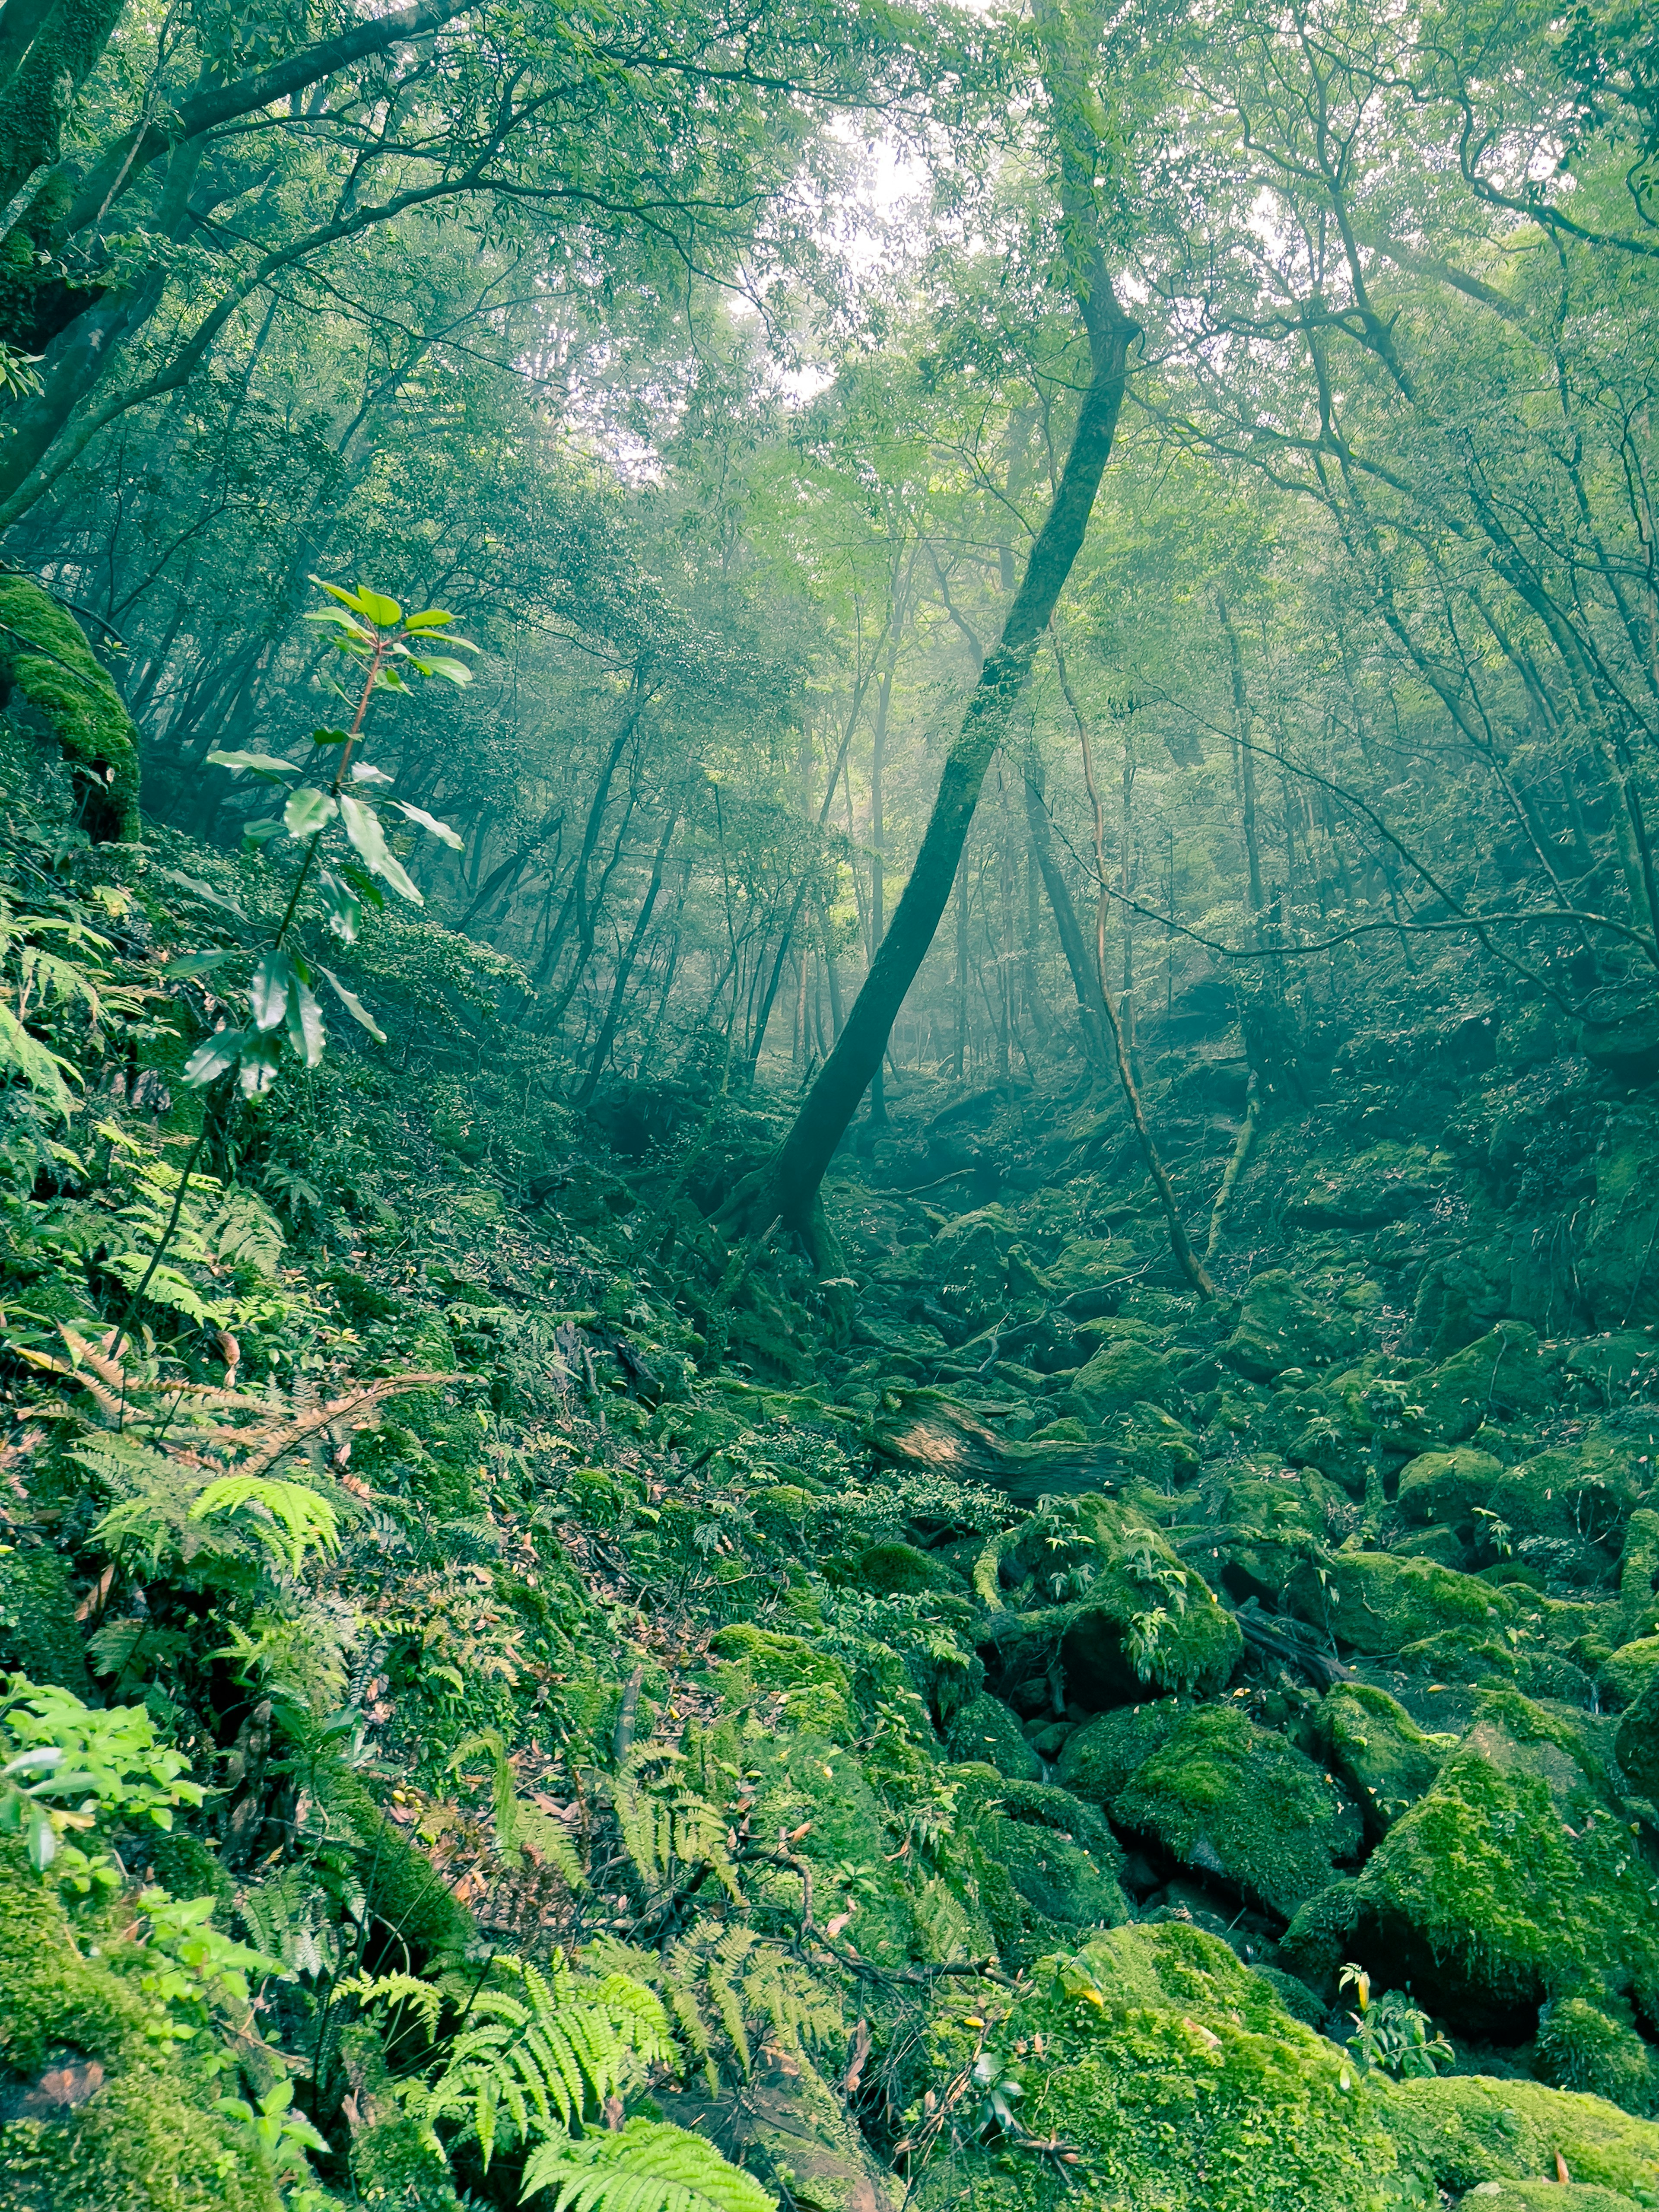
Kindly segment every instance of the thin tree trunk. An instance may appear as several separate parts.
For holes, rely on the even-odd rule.
[[[669,811],[656,852],[647,890],[631,935],[617,966],[610,1000],[586,1076],[576,1097],[576,1105],[586,1108],[595,1093],[617,1032],[629,980],[660,890],[665,865],[678,820],[678,805]]]
[[[956,876],[985,775],[1028,679],[1034,656],[1083,542],[1094,499],[1110,453],[1124,389],[1128,349],[1139,328],[1119,307],[1103,263],[1097,251],[1083,307],[1091,341],[1091,375],[1060,483],[995,649],[988,655],[945,765],[934,805],[906,889],[830,1061],[819,1075],[767,1176],[758,1210],[797,1228],[806,1225],[827,1164],[881,1060],[891,1025],[932,943]]]

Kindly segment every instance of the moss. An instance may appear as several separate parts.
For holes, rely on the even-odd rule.
[[[801,1541],[815,1504],[811,1494],[797,1485],[781,1484],[751,1493],[747,1502],[756,1524],[762,1533],[776,1540]]]
[[[1176,1922],[1123,1928],[1094,1938],[1064,1972],[1040,1974],[1000,2032],[997,2050],[1012,2055],[1040,2043],[1041,2056],[1012,2063],[1026,2086],[1020,2117],[1030,2130],[1076,2144],[1081,2158],[1073,2177],[1031,2158],[998,2160],[994,2149],[941,2161],[923,2174],[915,2199],[920,2212],[971,2203],[976,2212],[1042,2212],[1070,2202],[1103,2212],[1375,2212],[1386,2205],[1431,2202],[1402,2164],[1382,2119],[1388,2099],[1345,2064],[1343,2055],[1288,2013],[1265,1979],[1244,1968],[1220,1939]]]
[[[989,1765],[1012,1781],[1040,1781],[1042,1763],[1026,1741],[1008,1707],[985,1693],[969,1701],[957,1715],[947,1733],[946,1746],[951,1759],[958,1762],[980,1761]]]
[[[1401,2083],[1389,2096],[1386,2122],[1405,2159],[1429,2173],[1440,2189],[1467,2191],[1488,2180],[1520,2180],[1553,2174],[1559,2153],[1576,2183],[1619,2191],[1645,2205],[1659,2203],[1659,2125],[1627,2114],[1603,2100],[1518,2080],[1455,2076]]]
[[[1115,1823],[1150,1835],[1183,1864],[1219,1879],[1289,1919],[1307,1899],[1329,1884],[1334,1861],[1356,1853],[1361,1839],[1360,1817],[1328,1777],[1282,1737],[1257,1726],[1235,1707],[1204,1707],[1188,1714],[1115,1799],[1109,1808]]]
[[[1659,1629],[1659,1513],[1645,1508],[1632,1513],[1626,1531],[1620,1570],[1620,1599],[1623,1612],[1623,1640],[1642,1638]]]
[[[1651,2117],[1659,2100],[1659,2061],[1630,2022],[1618,2020],[1583,1998],[1565,1996],[1545,2007],[1540,2015],[1534,2068],[1540,2078],[1558,2087],[1592,2093],[1640,2116]]]
[[[33,1681],[64,1687],[88,1699],[94,1693],[85,1660],[82,1632],[75,1617],[75,1601],[64,1562],[54,1550],[40,1549],[0,1553],[0,1668],[21,1670]]]
[[[1616,1739],[1616,1758],[1634,1788],[1651,1799],[1659,1798],[1659,1678],[1650,1679],[1634,1704],[1622,1717]]]
[[[1219,1355],[1230,1365],[1253,1381],[1266,1382],[1289,1369],[1323,1367],[1353,1349],[1358,1335],[1352,1317],[1331,1313],[1304,1293],[1287,1272],[1275,1269],[1255,1277],[1246,1286],[1234,1332]]]
[[[1474,1505],[1485,1503],[1493,1486],[1503,1472],[1501,1462],[1491,1454],[1466,1446],[1419,1455],[1401,1470],[1396,1504],[1401,1518],[1410,1525],[1419,1526],[1432,1522],[1450,1522],[1455,1526],[1468,1521]]]
[[[1413,1397],[1422,1408],[1422,1426],[1451,1443],[1468,1438],[1487,1419],[1539,1414],[1549,1406],[1551,1385],[1547,1366],[1540,1354],[1536,1333],[1527,1323],[1508,1319],[1411,1383]]]
[[[1534,1534],[1585,1543],[1605,1542],[1620,1529],[1639,1492],[1631,1440],[1595,1431],[1574,1446],[1547,1451],[1504,1473],[1492,1487],[1486,1503],[1510,1528],[1516,1541]]]
[[[222,2085],[191,2073],[171,2043],[154,2038],[149,2005],[110,1959],[92,1956],[88,1935],[120,1954],[107,1929],[88,1929],[77,1944],[54,1892],[32,1872],[9,1840],[0,1852],[0,2095],[8,2074],[26,2090],[49,2064],[97,2063],[105,2078],[92,2098],[58,2119],[16,2118],[0,2129],[0,2171],[8,2186],[7,2203],[41,2212],[281,2212],[276,2191],[237,2151],[232,2136],[210,2109]]]
[[[1390,1978],[1410,1978],[1458,2027],[1498,2035],[1522,2027],[1528,2009],[1548,1996],[1580,1995],[1605,2005],[1609,1997],[1633,1990],[1646,2007],[1659,1992],[1659,1915],[1646,1866],[1632,1847],[1629,1824],[1593,1751],[1570,1727],[1512,1692],[1483,1697],[1474,1723],[1427,1794],[1394,1825],[1367,1864],[1358,1887],[1360,1957],[1389,1962]]]
[[[1171,1394],[1175,1387],[1172,1366],[1156,1349],[1133,1337],[1123,1336],[1103,1345],[1075,1374],[1067,1390],[1055,1401],[1058,1410],[1097,1422],[1113,1413],[1123,1412],[1142,1401],[1157,1405]]]
[[[883,1595],[961,1589],[960,1582],[947,1568],[913,1546],[897,1541],[872,1545],[859,1556],[854,1577],[864,1587]]]
[[[1409,1644],[1441,1633],[1469,1633],[1483,1642],[1503,1632],[1517,1613],[1514,1600],[1486,1583],[1427,1561],[1383,1553],[1343,1549],[1320,1564],[1304,1560],[1292,1576],[1285,1593],[1288,1607],[1300,1618],[1329,1632],[1346,1649],[1367,1654],[1394,1655]]]
[[[1636,1110],[1615,1116],[1595,1161],[1595,1191],[1576,1267],[1580,1284],[1599,1327],[1616,1330],[1659,1321],[1659,1278],[1653,1267],[1654,1192],[1659,1185],[1659,1139],[1650,1115]]]
[[[1641,2212],[1635,2199],[1595,2185],[1561,2184],[1553,2176],[1540,2179],[1494,2181],[1480,2184],[1462,2201],[1466,2212]]]
[[[1124,1505],[1087,1492],[1057,1511],[1036,1515],[994,1544],[975,1571],[975,1585],[997,1609],[988,1635],[1004,1654],[1010,1678],[1044,1672],[1057,1650],[1069,1690],[1078,1702],[1097,1711],[1165,1690],[1210,1694],[1224,1686],[1243,1648],[1238,1626],[1194,1570],[1174,1553],[1163,1534]],[[994,1564],[1002,1579],[1044,1578],[1068,1571],[1085,1583],[1087,1594],[1069,1605],[1042,1607],[1024,1613],[1004,1613],[991,1570]]]
[[[383,2212],[459,2212],[459,2202],[445,2162],[422,2142],[418,2129],[398,2104],[376,2033],[364,2027],[350,2027],[342,2035],[339,2057],[351,2088],[352,2132],[349,2155],[352,2180],[362,2203]]]
[[[1376,1686],[1355,1682],[1337,1685],[1323,1699],[1316,1717],[1318,1743],[1327,1764],[1352,1790],[1371,1835],[1379,1836],[1431,1787],[1453,1744],[1449,1739],[1433,1739],[1418,1727],[1397,1700]]]
[[[477,1934],[476,1926],[427,1858],[380,1809],[360,1776],[343,1767],[329,1766],[318,1769],[313,1784],[334,1834],[343,1836],[358,1850],[358,1874],[367,1891],[368,1908],[416,1958],[422,1961],[465,1953]]]
[[[844,1741],[857,1734],[851,1705],[852,1685],[845,1668],[835,1658],[817,1652],[802,1639],[759,1629],[750,1623],[734,1623],[717,1632],[708,1646],[714,1657],[742,1670],[757,1687],[782,1692],[792,1727],[813,1729],[833,1740]]]
[[[1637,1704],[1649,1684],[1659,1680],[1659,1635],[1644,1638],[1616,1649],[1601,1664],[1597,1673],[1597,1686],[1604,1704],[1615,1711]]]
[[[1080,1930],[1124,1924],[1132,1916],[1116,1878],[1122,1863],[1122,1851],[1100,1814],[1055,1786],[1000,1782],[983,1766],[961,1768],[958,1823],[972,1832],[981,1861],[981,1883],[993,1867],[1005,1878],[1024,1909],[1011,1914],[1006,1904],[998,1917],[998,1948],[1010,1962],[1025,1964],[1041,1949],[1078,1938]]]
[[[139,764],[136,729],[111,679],[96,660],[79,625],[54,599],[27,577],[0,574],[0,691],[21,696],[42,715],[70,763],[82,799],[83,823],[94,842],[136,842],[138,837]]]
[[[1098,1715],[1067,1736],[1055,1768],[1055,1779],[1063,1788],[1096,1805],[1107,1806],[1115,1800],[1145,1760],[1163,1747],[1189,1708],[1181,1700],[1170,1698]]]

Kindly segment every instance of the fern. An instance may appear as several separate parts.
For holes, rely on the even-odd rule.
[[[499,2136],[512,2142],[565,2130],[639,2081],[648,2064],[672,2057],[666,2016],[655,1992],[629,1976],[611,1973],[595,1981],[579,1980],[556,1955],[544,1973],[531,1964],[500,1958],[495,1968],[518,1976],[524,1996],[486,1985],[473,1998],[468,2024],[457,2037],[436,2078],[402,2083],[398,2092],[428,2142],[436,2144],[440,2122],[459,2123],[459,2139],[475,2138],[487,2169]]]
[[[635,2118],[614,2133],[545,2142],[532,2154],[525,2169],[522,2194],[525,2199],[550,2186],[557,2191],[552,2212],[777,2212],[777,2200],[744,2172],[732,2165],[700,2136],[665,2123]]]
[[[297,1576],[307,1552],[313,1549],[330,1556],[338,1548],[338,1517],[329,1501],[301,1485],[236,1473],[210,1482],[193,1501],[188,1516],[192,1522],[223,1516],[248,1528],[275,1559]]]
[[[656,1892],[703,1868],[713,1873],[735,1903],[744,1902],[726,1840],[726,1822],[720,1811],[684,1779],[684,1755],[672,1746],[650,1741],[631,1748],[611,1788],[624,1849],[648,1891]]]
[[[287,1971],[313,1977],[337,1970],[340,1955],[340,1934],[330,1920],[323,1892],[297,1868],[288,1868],[268,1880],[241,1891],[235,1901],[246,1930],[256,1948],[281,1960]]]
[[[592,1960],[637,1976],[655,1989],[684,2042],[701,2065],[711,2095],[718,2094],[722,2063],[745,2078],[751,2075],[756,2043],[770,2043],[805,2056],[809,2048],[843,2037],[846,2027],[839,1988],[812,1972],[783,1946],[741,1924],[728,1929],[703,1917],[659,1955],[602,1939],[591,1951]]]

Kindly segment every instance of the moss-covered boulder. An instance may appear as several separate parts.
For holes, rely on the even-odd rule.
[[[1426,1560],[1394,1553],[1344,1548],[1322,1561],[1307,1560],[1299,1565],[1286,1587],[1285,1605],[1295,1615],[1332,1635],[1341,1648],[1371,1656],[1396,1655],[1437,1636],[1464,1637],[1481,1644],[1498,1636],[1517,1614],[1515,1599],[1483,1580]]]
[[[1616,1115],[1595,1162],[1595,1189],[1577,1263],[1577,1280],[1598,1328],[1621,1329],[1659,1321],[1659,1268],[1656,1268],[1656,1224],[1659,1223],[1659,1122],[1650,1109],[1632,1109]]]
[[[1659,2124],[1636,2118],[1598,2097],[1567,2092],[1527,2081],[1468,2075],[1403,2081],[1388,2097],[1388,2125],[1404,2165],[1416,2168],[1447,2193],[1462,2193],[1495,2181],[1511,2184],[1556,2180],[1559,2195],[1540,2203],[1569,2205],[1568,2191],[1559,2185],[1558,2155],[1572,2176],[1572,2185],[1613,2191],[1645,2207],[1659,2202]]]
[[[1109,1807],[1146,1760],[1164,1746],[1189,1709],[1182,1699],[1168,1698],[1097,1715],[1067,1736],[1055,1766],[1056,1783],[1096,1806]]]
[[[1597,1686],[1603,1703],[1615,1711],[1636,1705],[1650,1682],[1659,1680],[1659,1636],[1646,1637],[1616,1649],[1601,1663],[1597,1672]]]
[[[1431,1735],[1419,1728],[1395,1698],[1374,1685],[1353,1682],[1337,1684],[1323,1699],[1315,1717],[1317,1742],[1327,1765],[1347,1785],[1361,1810],[1368,1832],[1377,1838],[1431,1786],[1456,1739]]]
[[[1502,1464],[1494,1455],[1468,1446],[1418,1455],[1401,1470],[1396,1504],[1401,1518],[1409,1525],[1419,1527],[1438,1522],[1458,1526],[1468,1522],[1474,1506],[1486,1504],[1493,1486],[1503,1473]]]
[[[0,1671],[20,1670],[35,1682],[64,1687],[85,1698],[92,1695],[82,1629],[76,1619],[76,1603],[63,1559],[57,1552],[44,1548],[0,1553]]]
[[[1659,1632],[1659,1513],[1644,1507],[1632,1512],[1626,1525],[1620,1565],[1620,1599],[1623,1613],[1621,1641],[1631,1641]]]
[[[1076,1942],[1082,1932],[1123,1924],[1133,1916],[1116,1879],[1124,1862],[1121,1850],[1101,1814],[1060,1788],[1037,1784],[1007,1784],[980,1766],[957,1769],[958,1816],[976,1854],[978,1887],[1006,1960],[1023,1965],[1058,1942]]]
[[[1561,1540],[1578,1546],[1608,1545],[1617,1550],[1626,1519],[1645,1485],[1639,1477],[1634,1439],[1596,1430],[1575,1445],[1545,1451],[1500,1474],[1483,1502],[1510,1530],[1516,1543],[1534,1536]]]
[[[1316,1303],[1283,1270],[1273,1270],[1255,1277],[1246,1286],[1234,1332],[1222,1348],[1220,1357],[1236,1370],[1255,1381],[1267,1382],[1287,1370],[1322,1367],[1353,1351],[1358,1340],[1358,1329],[1352,1315],[1338,1313]]]
[[[1540,2011],[1534,2068],[1541,2079],[1559,2087],[1589,2092],[1649,2118],[1659,2105],[1659,2057],[1627,2018],[1619,2018],[1583,1997],[1565,1996],[1546,2005]]]
[[[1056,1402],[1063,1411],[1097,1423],[1108,1415],[1126,1411],[1141,1401],[1161,1405],[1175,1390],[1173,1367],[1161,1352],[1136,1336],[1123,1335],[1103,1344],[1079,1370]]]
[[[1595,2185],[1561,2184],[1555,2175],[1528,2180],[1489,2181],[1480,2185],[1459,2199],[1460,2212],[1643,2212],[1636,2199]]]
[[[1042,1763],[1025,1739],[1008,1707],[994,1698],[982,1694],[970,1700],[954,1717],[945,1738],[950,1758],[957,1762],[983,1762],[1012,1781],[1041,1781]]]
[[[82,823],[93,842],[138,839],[139,759],[137,730],[111,678],[97,661],[80,626],[60,605],[28,576],[0,574],[0,704],[12,719],[33,720],[60,748],[76,787]]]
[[[781,1692],[792,1726],[813,1729],[836,1740],[848,1740],[856,1731],[851,1704],[851,1679],[838,1659],[816,1650],[803,1639],[761,1629],[751,1623],[739,1621],[723,1627],[710,1640],[710,1654],[734,1672],[726,1686],[735,1694],[741,1688],[736,1675],[745,1676],[755,1687]]]
[[[1633,1788],[1653,1802],[1659,1799],[1659,1679],[1650,1678],[1637,1699],[1620,1719],[1614,1751],[1620,1765]]]
[[[111,1925],[71,1930],[52,1887],[28,1868],[15,1839],[4,1839],[0,1852],[0,2202],[39,2212],[281,2212],[281,2197],[254,2161],[239,2154],[234,2136],[212,2108],[224,2085],[204,2067],[195,2070],[170,2040],[155,2002],[138,1984],[147,1960],[120,1932],[131,1907]]]
[[[854,1577],[861,1586],[881,1595],[960,1589],[961,1583],[945,1565],[913,1546],[897,1540],[868,1546],[857,1558]]]
[[[1048,1671],[1057,1652],[1070,1697],[1091,1711],[1101,1711],[1165,1690],[1205,1695],[1224,1687],[1243,1648],[1237,1626],[1197,1571],[1175,1554],[1163,1535],[1127,1507],[1091,1492],[1048,1513],[1036,1515],[989,1547],[975,1572],[975,1587],[992,1609],[984,1633],[1000,1656],[1005,1686]],[[1001,1593],[1012,1583],[1025,1609],[1010,1611]],[[1069,1602],[1052,1601],[1075,1589],[1082,1593]]]
[[[1255,1724],[1234,1706],[1200,1707],[1184,1717],[1161,1747],[1142,1763],[1109,1808],[1115,1823],[1141,1834],[1180,1863],[1288,1919],[1332,1879],[1333,1863],[1357,1854],[1362,1833],[1358,1812],[1331,1779],[1283,1737]]]
[[[1537,1333],[1527,1323],[1508,1319],[1411,1382],[1414,1402],[1420,1407],[1422,1428],[1454,1444],[1473,1435],[1485,1421],[1534,1417],[1544,1412],[1551,1403],[1551,1372],[1540,1351]]]
[[[1356,1958],[1387,1965],[1390,1980],[1410,1980],[1431,2006],[1466,2030],[1522,2040],[1544,1999],[1577,1995],[1601,2006],[1633,1996],[1650,2018],[1659,2017],[1659,1888],[1605,1770],[1585,1740],[1565,1722],[1512,1692],[1484,1696],[1474,1722],[1427,1792],[1394,1824],[1365,1866],[1354,1896]]]

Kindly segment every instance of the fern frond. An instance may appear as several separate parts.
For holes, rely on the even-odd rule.
[[[749,2175],[732,2164],[702,2137],[670,2124],[635,2118],[617,2132],[545,2143],[534,2153],[524,2170],[523,2199],[550,2187],[557,2191],[551,2212],[778,2212],[777,2200]]]
[[[191,1506],[189,1519],[198,1522],[219,1515],[242,1521],[277,1561],[297,1576],[307,1553],[313,1548],[329,1556],[338,1549],[338,1518],[331,1503],[301,1484],[264,1479],[240,1471],[208,1483]]]
[[[340,1997],[355,1996],[364,2011],[385,2003],[388,2008],[403,2003],[410,2006],[422,2024],[428,2036],[434,2033],[445,1999],[441,1987],[403,1972],[390,1972],[375,1978],[363,1972],[338,1983],[334,1995]],[[246,1916],[248,1902],[245,1897],[243,1907]]]

